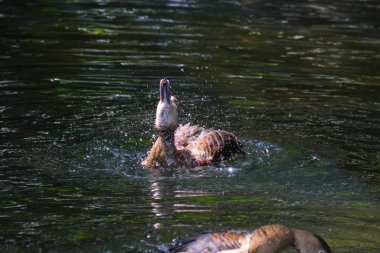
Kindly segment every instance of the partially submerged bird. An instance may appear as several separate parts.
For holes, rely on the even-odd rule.
[[[265,225],[251,232],[244,233],[242,232],[224,232],[203,234],[197,237],[187,239],[183,243],[176,247],[169,249],[169,253],[254,253],[277,253],[290,246],[294,246],[300,253],[332,253],[327,243],[320,237],[306,230],[292,229],[287,228],[281,225]]]
[[[194,125],[186,124],[180,126],[178,118],[178,99],[170,95],[170,81],[165,78],[160,80],[160,98],[156,112],[155,127],[159,132],[159,136],[150,151],[147,158],[142,163],[142,165],[151,168],[157,167],[166,168],[203,166],[210,165],[214,162],[224,159],[228,159],[230,155],[239,152],[244,153],[239,143],[236,138],[232,133],[222,130],[208,129]]]

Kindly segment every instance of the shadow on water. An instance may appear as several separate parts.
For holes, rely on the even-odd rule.
[[[379,197],[379,109],[379,4],[375,1],[341,1],[334,3],[319,1],[156,1],[47,1],[19,2],[3,0],[0,4],[0,188],[0,252],[160,252],[187,236],[206,231],[230,229],[250,230],[267,223],[280,223],[288,226],[308,229],[323,236],[336,252],[377,252],[380,244]],[[232,131],[241,139],[248,154],[207,168],[163,170],[152,171],[141,168],[140,163],[156,137],[153,127],[155,108],[158,98],[158,80],[164,76],[171,79],[174,93],[179,97],[181,121]]]

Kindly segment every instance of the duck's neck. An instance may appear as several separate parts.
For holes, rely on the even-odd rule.
[[[167,146],[172,148],[176,149],[174,143],[174,134],[175,130],[170,129],[166,129],[164,130],[159,130],[159,137],[161,137]]]
[[[160,131],[159,136],[163,141],[164,143],[164,160],[165,160],[162,165],[162,167],[166,167],[167,168],[172,167],[176,167],[181,166],[183,159],[182,152],[178,151],[175,145],[174,134],[175,130],[171,129],[167,129],[169,130]]]
[[[328,245],[321,237],[317,236],[312,233],[308,231],[296,229],[289,229],[292,231],[294,240],[294,245],[300,253],[316,252],[320,252],[323,248],[323,252],[329,253],[331,251]],[[314,245],[314,247],[310,247],[310,245]]]
[[[299,252],[303,252],[301,251],[303,246],[302,243],[305,239],[305,233],[306,231],[295,229],[291,229],[293,236],[294,245],[298,251]],[[306,235],[307,236],[308,236],[307,232]]]
[[[281,225],[273,224],[275,225],[269,225],[263,226],[255,230],[249,237],[249,253],[277,253],[282,252],[282,250],[288,247],[294,246],[299,253],[310,253],[319,252],[332,253],[328,245],[321,237],[317,236],[310,232],[305,230],[293,229],[289,229]]]

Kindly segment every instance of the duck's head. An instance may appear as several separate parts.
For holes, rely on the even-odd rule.
[[[170,81],[165,78],[160,80],[160,85],[159,90],[160,94],[160,98],[159,102],[157,106],[156,115],[155,125],[156,129],[163,131],[170,130],[175,130],[178,126],[179,122],[178,121],[178,106],[177,108],[178,100],[174,96],[170,96]]]

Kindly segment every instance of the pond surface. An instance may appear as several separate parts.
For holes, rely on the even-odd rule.
[[[380,30],[379,1],[336,1],[138,1],[86,0],[59,1],[39,0],[22,2],[2,0],[0,8],[0,252],[160,252],[187,236],[206,231],[232,229],[249,230],[265,224],[276,223],[310,230],[324,237],[335,252],[380,252]],[[149,171],[140,165],[156,136],[153,126],[159,80],[162,76],[171,79],[173,93],[179,97],[181,122],[229,130],[240,138],[248,155],[236,157],[213,167],[164,171]]]

